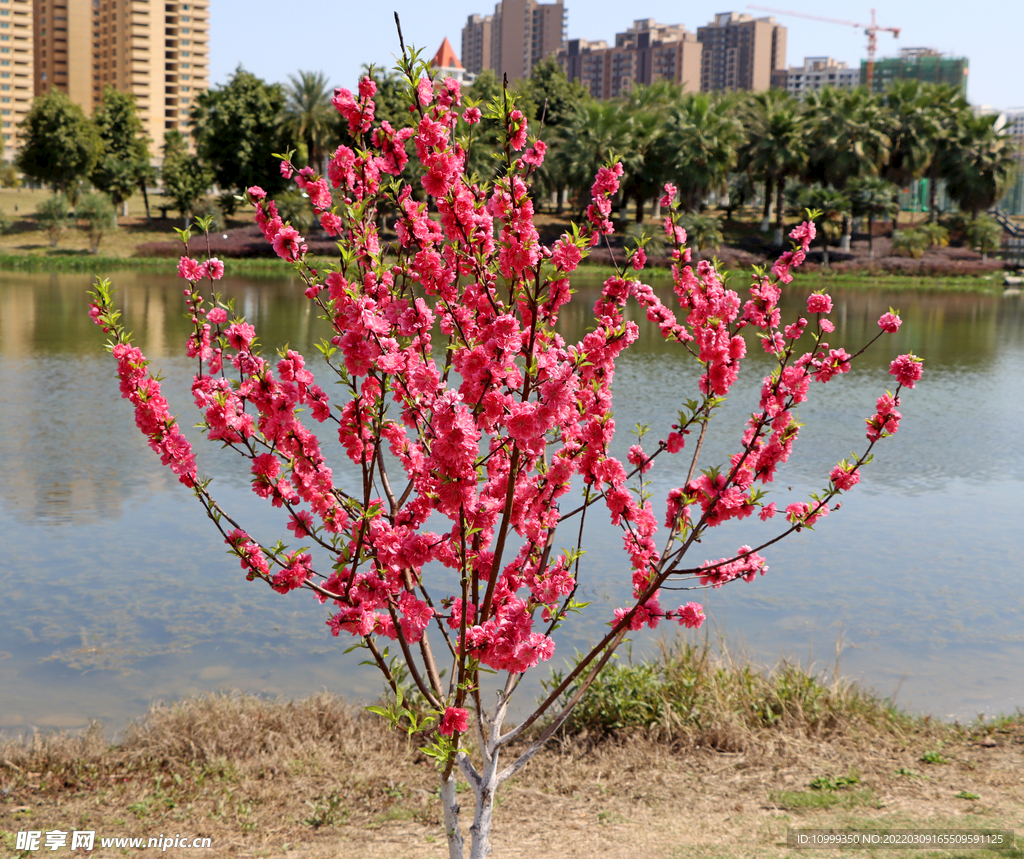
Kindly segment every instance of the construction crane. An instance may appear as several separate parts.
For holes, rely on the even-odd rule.
[[[874,60],[877,44],[877,32],[892,32],[895,38],[899,38],[900,28],[878,26],[875,20],[875,9],[871,9],[871,24],[867,25],[851,21],[835,19],[807,13],[777,9],[755,5],[747,5],[749,9],[805,18],[863,29],[868,38],[868,56],[866,68],[866,85],[869,92],[873,91]]]

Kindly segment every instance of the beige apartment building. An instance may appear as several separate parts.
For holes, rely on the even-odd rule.
[[[134,94],[146,134],[151,138],[154,160],[160,162],[165,131],[176,129],[188,136],[188,116],[197,94],[209,87],[209,0],[34,0],[35,30],[34,95],[40,95],[54,88],[66,93],[90,115],[101,100],[106,85]],[[0,0],[1,4],[23,0]]]
[[[826,56],[822,57],[806,57],[802,66],[792,66],[787,69],[774,70],[772,74],[772,88],[784,89],[795,97],[802,100],[809,92],[817,92],[827,87],[849,90],[857,88],[860,84],[860,68],[850,69],[847,63]]]
[[[2,120],[3,148],[3,160],[9,164],[20,145],[18,125],[25,117],[34,96],[33,0],[0,0],[0,116]]]
[[[786,28],[777,24],[772,17],[754,18],[748,14],[727,12],[717,14],[712,22],[697,29],[697,39],[703,44],[701,79],[701,91],[737,90],[760,91],[771,88],[773,71],[786,69]]]
[[[499,79],[506,74],[510,82],[528,79],[534,66],[544,58],[557,54],[564,42],[566,16],[563,2],[540,3],[535,0],[502,0],[496,4],[494,14],[486,16],[470,15],[462,32],[462,62],[468,72],[475,75],[486,69],[494,70]]]
[[[681,25],[662,25],[651,19],[637,19],[629,30],[616,34],[614,47],[603,41],[569,40],[558,55],[559,62],[569,79],[579,81],[595,98],[604,99],[616,98],[627,93],[635,83],[647,85],[660,81],[669,81],[679,85],[684,92],[696,92],[700,90],[702,46],[694,34]]]

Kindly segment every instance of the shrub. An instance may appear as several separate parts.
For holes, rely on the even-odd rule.
[[[211,218],[210,229],[215,232],[220,232],[224,230],[225,226],[224,214],[220,204],[220,198],[216,202],[208,198],[203,197],[196,201],[192,208],[192,212],[193,218],[200,218],[207,217]]]
[[[70,206],[66,197],[62,194],[56,194],[39,205],[36,210],[36,217],[38,225],[47,232],[51,247],[56,247],[63,232],[67,228],[70,214]]]
[[[719,219],[712,216],[692,213],[682,217],[681,224],[687,233],[688,239],[694,251],[694,255],[697,259],[705,251],[715,251],[721,246],[723,239]]]
[[[964,226],[964,239],[968,246],[986,256],[1002,247],[1003,228],[993,217],[986,215],[981,215],[976,218],[966,222]]]
[[[94,192],[83,196],[75,210],[75,220],[86,222],[85,231],[89,234],[90,246],[90,252],[94,254],[98,253],[100,243],[104,234],[108,230],[116,229],[117,223],[115,207],[107,195],[99,192]]]
[[[916,228],[911,229],[899,230],[894,233],[892,239],[892,248],[895,253],[909,256],[914,259],[919,259],[923,256],[925,251],[932,244],[928,233]]]
[[[927,222],[916,228],[928,236],[930,243],[930,247],[947,247],[949,244],[949,230],[945,227],[937,223]]]

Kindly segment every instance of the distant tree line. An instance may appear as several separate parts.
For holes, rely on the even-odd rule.
[[[901,80],[882,94],[827,88],[800,101],[783,92],[689,94],[666,82],[637,87],[623,99],[595,101],[550,59],[538,64],[513,97],[550,148],[540,172],[540,186],[557,209],[583,207],[596,169],[613,156],[622,159],[626,173],[620,203],[631,203],[636,222],[654,211],[664,183],[673,182],[694,219],[713,194],[729,213],[760,195],[763,202],[762,230],[774,229],[774,241],[781,245],[786,214],[812,207],[848,248],[854,217],[896,217],[896,190],[917,179],[929,179],[931,220],[936,217],[935,188],[944,179],[949,198],[973,218],[995,204],[1011,180],[1017,163],[1012,139],[998,127],[994,115],[977,115],[954,87]],[[282,197],[281,212],[303,218],[301,195],[281,177],[276,153],[292,151],[294,164],[308,164],[321,173],[339,142],[354,143],[332,103],[333,87],[324,73],[300,71],[285,84],[268,83],[240,66],[227,83],[198,95],[190,116],[195,155],[181,134],[170,131],[164,143],[162,181],[166,195],[185,216],[198,206],[214,183],[221,191],[220,208],[231,215],[235,196],[254,183]],[[59,91],[37,98],[22,125],[24,143],[15,165],[28,176],[51,186],[74,202],[87,182],[119,206],[137,190],[143,193],[157,179],[132,96],[109,88],[91,120]],[[413,124],[406,82],[391,74],[369,69],[378,84],[376,121],[388,120],[395,128]],[[466,98],[482,105],[502,96],[501,84],[489,71],[463,90]],[[482,181],[492,180],[501,165],[483,156],[487,146],[468,147],[470,170]],[[499,134],[496,123],[485,120],[473,132],[477,138]]]

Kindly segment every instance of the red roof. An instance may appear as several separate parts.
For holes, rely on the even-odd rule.
[[[449,41],[446,37],[431,62],[431,65],[438,68],[463,68]]]

